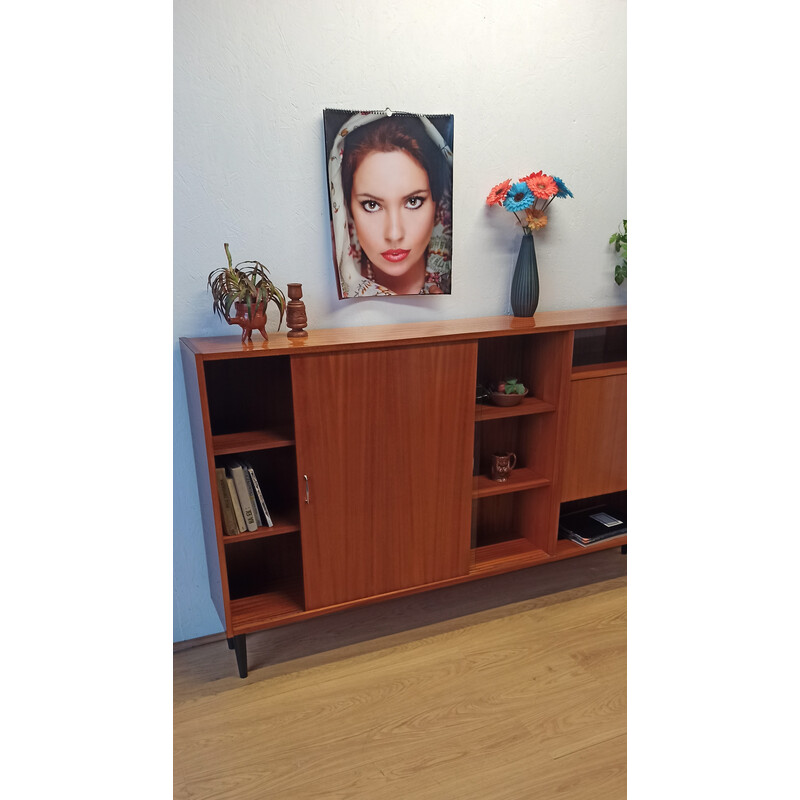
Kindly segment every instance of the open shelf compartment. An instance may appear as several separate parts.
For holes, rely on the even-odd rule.
[[[235,634],[255,629],[274,618],[302,612],[304,608],[301,543],[298,535],[287,535],[254,539],[226,548],[226,562],[230,597],[231,621]]]
[[[552,524],[552,493],[548,487],[543,489],[524,490],[517,492],[493,495],[473,500],[471,542],[472,549],[477,551],[483,548],[513,541],[527,541],[528,547],[550,553],[555,543],[555,530]]]
[[[573,372],[577,372],[579,368],[596,365],[613,364],[623,363],[627,361],[627,325],[622,325],[580,329],[574,331],[574,341],[572,362]]]
[[[212,437],[212,444],[215,454],[230,453],[245,449],[251,450],[285,446],[294,442],[290,361],[288,357],[225,359],[206,361],[204,371],[208,402],[208,416]]]
[[[470,568],[470,575],[480,574],[484,573],[488,574],[501,572],[516,568],[523,568],[548,561],[551,557],[542,549],[537,547],[526,539],[513,539],[496,544],[484,546],[473,550]]]
[[[571,552],[575,549],[583,551],[621,546],[627,544],[627,490],[561,503],[559,525],[559,536],[557,544],[557,553]],[[579,542],[570,537],[570,532],[574,534],[581,533],[595,533],[608,538],[599,538],[595,541]],[[593,518],[598,515],[610,521],[621,520],[621,526],[605,525]]]
[[[234,543],[238,544],[251,539],[274,536],[300,531],[296,476],[296,459],[294,447],[270,450],[243,451],[227,456],[219,456],[215,458],[215,467],[226,467],[234,458],[252,466],[257,478],[274,526],[261,526],[254,532],[246,531],[234,536],[223,536],[223,540],[226,545]]]

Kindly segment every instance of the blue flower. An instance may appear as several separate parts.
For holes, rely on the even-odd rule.
[[[512,212],[522,211],[534,205],[535,201],[535,197],[525,182],[519,182],[512,185],[509,190],[503,205],[508,210]]]
[[[557,192],[555,196],[560,198],[571,197],[575,197],[572,193],[566,186],[560,178],[553,176],[553,179],[558,187],[559,191]]]

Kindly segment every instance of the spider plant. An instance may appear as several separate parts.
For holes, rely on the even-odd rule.
[[[250,320],[254,319],[257,311],[262,310],[266,317],[268,302],[274,302],[280,313],[278,328],[282,322],[286,306],[285,294],[268,277],[269,269],[257,261],[245,261],[233,264],[228,242],[224,246],[229,266],[217,268],[208,275],[208,286],[213,296],[213,310],[231,324],[230,310],[236,302],[246,304]]]

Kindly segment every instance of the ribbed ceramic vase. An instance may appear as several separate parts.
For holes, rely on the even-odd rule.
[[[519,317],[532,317],[538,305],[539,295],[539,281],[535,251],[532,233],[528,229],[523,235],[517,259],[511,287],[511,305],[514,316]]]

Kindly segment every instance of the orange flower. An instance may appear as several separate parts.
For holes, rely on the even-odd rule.
[[[556,194],[559,190],[557,185],[552,177],[540,171],[521,179],[526,183],[535,197],[542,199],[548,199]]]
[[[527,224],[532,230],[541,229],[547,225],[548,219],[546,215],[540,210],[530,208],[525,211],[526,214]]]
[[[512,182],[509,178],[507,180],[496,186],[490,191],[486,201],[487,205],[502,205]]]

